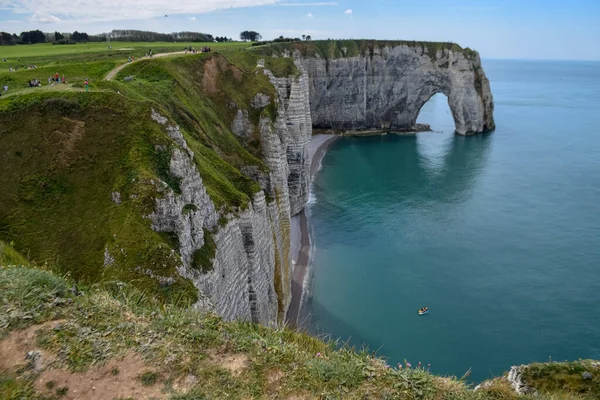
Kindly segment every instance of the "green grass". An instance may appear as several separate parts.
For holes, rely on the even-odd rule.
[[[454,52],[462,52],[467,58],[471,59],[477,55],[477,52],[468,48],[464,49],[456,43],[446,42],[413,41],[391,40],[351,40],[326,40],[303,42],[274,43],[261,46],[253,47],[250,51],[266,56],[279,55],[285,51],[292,52],[296,50],[300,51],[304,56],[319,56],[326,59],[334,59],[344,57],[351,57],[359,55],[373,55],[375,49],[389,46],[391,47],[403,45],[421,48],[434,62],[437,58],[436,55],[439,50],[450,50]]]
[[[216,245],[212,237],[212,235],[208,230],[204,229],[204,245],[200,249],[195,252],[193,256],[192,267],[204,273],[210,272],[213,268],[213,262],[216,252]]]
[[[151,386],[157,383],[157,382],[160,377],[158,374],[152,371],[146,371],[139,376],[139,378],[143,386]]]
[[[0,242],[0,265],[28,265],[29,263],[26,258],[22,256],[19,252],[14,249],[14,243],[7,244],[1,241]]]
[[[600,394],[600,365],[591,360],[581,360],[574,362],[556,362],[531,364],[524,368],[523,373],[523,379],[526,384],[534,387],[543,392],[554,392],[560,390],[564,390],[575,393],[588,394]],[[585,374],[588,379],[583,378]]]
[[[375,398],[435,400],[449,399],[480,400],[497,399],[514,400],[523,399],[556,400],[561,399],[582,400],[597,398],[598,392],[577,393],[561,388],[532,397],[515,395],[502,377],[494,380],[491,386],[475,393],[460,380],[435,376],[420,368],[400,369],[387,366],[384,360],[375,357],[367,350],[359,351],[284,328],[270,328],[246,322],[225,322],[211,314],[203,315],[193,310],[163,304],[129,285],[95,285],[83,288],[84,294],[76,296],[70,289],[74,282],[45,271],[20,268],[0,268],[0,339],[14,331],[48,321],[61,319],[60,329],[53,329],[51,325],[35,331],[37,346],[58,358],[56,364],[71,371],[84,371],[92,366],[114,360],[130,352],[138,353],[146,363],[136,379],[140,384],[160,387],[172,399],[188,400],[202,398],[286,398],[297,395],[313,398],[337,398],[352,399]],[[0,376],[0,397],[4,399],[39,399],[32,387],[33,376],[22,370]],[[175,393],[171,384],[191,375],[198,379],[187,394]],[[235,372],[229,369],[225,361],[230,355],[247,360]],[[561,370],[561,374],[580,374],[576,371]],[[540,388],[545,380],[538,376]]]
[[[229,129],[238,110],[229,106],[232,102],[249,111],[251,121],[257,128],[261,117],[273,118],[276,114],[275,90],[265,75],[239,69],[221,55],[212,53],[145,60],[129,65],[111,83],[100,80],[114,62],[99,60],[93,64],[96,78],[89,93],[83,93],[74,85],[18,89],[19,93],[0,97],[0,158],[8,161],[0,164],[0,186],[5,189],[0,194],[0,238],[39,265],[46,264],[85,283],[112,281],[134,282],[142,290],[154,293],[164,301],[189,303],[196,300],[197,293],[190,281],[181,278],[176,270],[180,262],[175,241],[153,231],[146,216],[154,210],[155,198],[161,195],[152,181],[163,180],[176,194],[181,192],[179,179],[171,175],[169,168],[171,154],[177,146],[162,127],[150,118],[152,108],[169,118],[169,124],[177,124],[194,154],[196,164],[208,193],[222,216],[245,209],[261,187],[239,171],[246,166],[254,166],[265,172],[258,133],[248,142],[238,139]],[[263,110],[255,110],[249,105],[258,92],[267,94],[272,102]],[[197,265],[202,270],[209,270],[208,262],[214,255],[214,248],[208,253],[198,252]],[[245,57],[255,63],[255,55],[239,51],[240,56],[233,57],[243,65]],[[63,68],[75,70],[83,66],[76,57]],[[121,193],[122,205],[113,204],[111,197],[112,192]],[[207,90],[205,80],[217,82],[218,91]],[[104,266],[105,251],[114,259],[111,264]],[[166,279],[175,279],[173,286],[160,284]],[[123,82],[123,77],[135,75],[134,82]],[[52,71],[54,66],[37,68]]]
[[[199,50],[205,46],[209,46],[213,51],[222,50],[237,50],[250,47],[248,42],[232,42],[218,43],[214,42],[208,43],[180,42],[175,43],[169,42],[116,42],[104,43],[95,42],[91,43],[83,43],[72,45],[53,45],[49,43],[28,45],[2,46],[1,58],[7,58],[10,62],[1,65],[7,65],[12,66],[16,58],[51,57],[66,55],[95,54],[99,53],[114,54],[117,52],[128,55],[129,49],[135,49],[141,51],[145,54],[151,48],[154,54],[165,52],[182,51],[186,47],[193,47]],[[108,49],[110,44],[113,49]]]

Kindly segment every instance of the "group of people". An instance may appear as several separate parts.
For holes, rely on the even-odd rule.
[[[41,81],[38,79],[28,80],[29,87],[41,87],[42,85]]]
[[[185,47],[184,50],[186,54],[189,52],[190,52],[193,54],[197,54],[198,51],[195,48],[191,46],[189,47]],[[205,46],[201,48],[200,52],[204,53],[211,52],[211,48],[207,46]]]
[[[128,57],[128,62],[130,62],[135,61],[135,57],[131,56]]]
[[[66,82],[66,80],[64,75],[61,77],[58,72],[52,77],[49,77],[48,80],[49,85],[59,84],[63,83],[64,85]]]

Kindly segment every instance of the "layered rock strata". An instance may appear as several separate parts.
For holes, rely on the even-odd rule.
[[[302,211],[308,199],[310,170],[310,141],[313,128],[353,131],[388,130],[408,131],[417,129],[416,119],[421,108],[433,95],[440,92],[446,94],[456,125],[457,134],[472,134],[494,129],[492,96],[478,54],[443,49],[432,55],[424,47],[401,45],[374,49],[370,54],[334,59],[301,56],[299,52],[293,53],[298,75],[278,78],[264,67],[264,61],[258,64],[276,90],[277,117],[262,116],[256,128],[249,120],[249,110],[239,109],[231,127],[232,132],[244,140],[251,140],[257,131],[260,138],[263,160],[270,172],[265,173],[252,166],[241,168],[242,172],[258,182],[261,188],[244,210],[226,216],[227,223],[218,224],[222,217],[208,195],[194,163],[194,155],[177,127],[169,124],[167,119],[154,112],[152,118],[162,125],[176,145],[171,154],[170,171],[180,182],[181,194],[176,194],[163,182],[157,184],[162,195],[156,202],[156,211],[150,215],[153,230],[174,233],[179,241],[182,264],[179,272],[192,280],[201,293],[198,308],[213,310],[228,320],[241,319],[266,324],[282,322],[290,302],[292,268],[290,250],[291,217]],[[210,233],[216,249],[210,270],[201,271],[193,266],[194,254],[207,243],[206,232]],[[258,92],[251,102],[251,108],[261,109],[269,105],[270,97]]]
[[[290,236],[291,216],[301,211],[308,198],[308,174],[311,125],[308,92],[308,77],[305,72],[296,77],[276,78],[269,70],[263,70],[277,90],[277,118],[261,117],[259,131],[264,160],[270,171],[267,177],[250,167],[242,171],[258,181],[263,190],[255,194],[247,208],[227,217],[227,223],[222,226],[218,224],[220,216],[209,196],[194,163],[194,157],[178,127],[169,124],[166,118],[153,111],[152,118],[161,125],[177,146],[171,150],[170,173],[179,180],[181,193],[177,194],[163,182],[156,183],[161,196],[156,201],[155,211],[150,215],[153,229],[159,232],[169,232],[177,236],[182,263],[179,274],[191,279],[203,297],[197,306],[203,309],[212,309],[227,320],[240,319],[266,324],[282,321],[291,299],[291,273]],[[206,244],[205,232],[212,232],[216,252],[209,271],[201,271],[193,266],[194,254]],[[231,129],[238,136],[248,138],[254,129],[248,121],[248,110],[239,110]],[[252,105],[258,108],[265,106],[268,98],[262,95],[256,97]],[[265,193],[273,200],[268,204]]]
[[[493,117],[493,100],[489,83],[481,66],[480,56],[476,52],[456,51],[448,49],[438,50],[436,54],[429,54],[427,47],[405,45],[376,47],[370,53],[350,57],[327,59],[318,56],[302,58],[302,62],[309,76],[310,101],[313,126],[318,129],[331,129],[341,131],[413,131],[420,109],[434,94],[441,93],[446,94],[455,123],[456,132],[465,136],[495,129]]]

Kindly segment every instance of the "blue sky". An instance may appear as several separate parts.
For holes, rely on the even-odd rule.
[[[452,41],[478,50],[484,58],[568,59],[600,60],[600,0],[366,0],[120,0],[0,0],[0,30],[19,33],[24,30],[37,29],[63,32],[76,30],[98,33],[117,29],[140,29],[167,32],[186,30],[237,37],[242,30],[257,30],[266,38],[309,34],[315,39],[340,38],[365,38]]]

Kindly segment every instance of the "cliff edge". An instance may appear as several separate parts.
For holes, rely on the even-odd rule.
[[[423,105],[435,94],[442,93],[446,96],[455,122],[455,129],[458,134],[467,135],[495,130],[493,96],[478,53],[453,43],[394,41],[347,40],[343,41],[322,41],[269,45],[255,51],[271,56],[293,56],[301,59],[309,77],[310,102],[313,127],[317,129],[330,129],[343,132],[370,131],[412,131],[416,129],[416,120]]]

